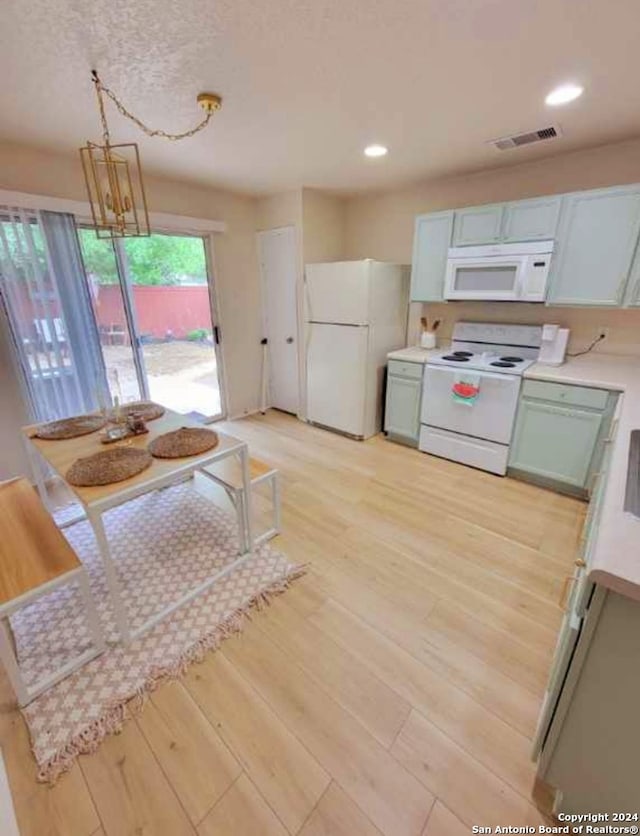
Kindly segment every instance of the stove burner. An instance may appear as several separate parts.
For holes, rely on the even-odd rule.
[[[459,354],[453,354],[449,355],[446,355],[441,358],[446,361],[463,362],[468,362],[470,356],[473,356],[470,354],[467,356],[462,356]]]
[[[452,352],[453,355],[457,357],[469,358],[473,356],[473,352],[457,350],[457,351]]]
[[[523,362],[523,358],[515,356],[503,356],[499,358],[500,360],[509,363],[518,363]]]
[[[506,368],[513,368],[516,364],[512,362],[508,362],[503,359],[491,362],[490,365],[495,367]]]

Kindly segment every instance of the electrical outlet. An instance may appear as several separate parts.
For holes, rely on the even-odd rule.
[[[608,337],[609,333],[609,328],[606,326],[602,326],[597,329],[598,331],[598,337],[601,339],[605,339]]]

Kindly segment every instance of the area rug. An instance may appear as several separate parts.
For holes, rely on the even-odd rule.
[[[40,781],[53,782],[72,765],[77,755],[94,751],[106,735],[119,731],[128,717],[143,706],[145,696],[166,678],[178,676],[228,636],[240,630],[248,611],[287,589],[289,582],[304,570],[264,543],[256,549],[252,558],[126,647],[116,642],[117,632],[97,546],[89,523],[83,520],[64,530],[86,568],[110,649],[31,702],[22,712],[28,725]],[[107,512],[103,518],[122,586],[126,606],[133,629],[198,585],[214,572],[237,559],[237,532],[235,518],[196,491],[189,482],[149,494]],[[75,584],[53,592],[11,617],[19,659],[26,681],[31,684],[89,646],[90,639],[79,590]]]

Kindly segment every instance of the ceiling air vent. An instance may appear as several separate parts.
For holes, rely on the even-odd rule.
[[[501,151],[539,142],[552,140],[561,137],[561,132],[559,126],[552,126],[541,129],[522,133],[489,141],[492,145]]]

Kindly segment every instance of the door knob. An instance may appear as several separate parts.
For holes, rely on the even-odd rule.
[[[290,344],[294,342],[294,338],[292,337],[288,337],[287,339],[286,337],[286,342]]]

